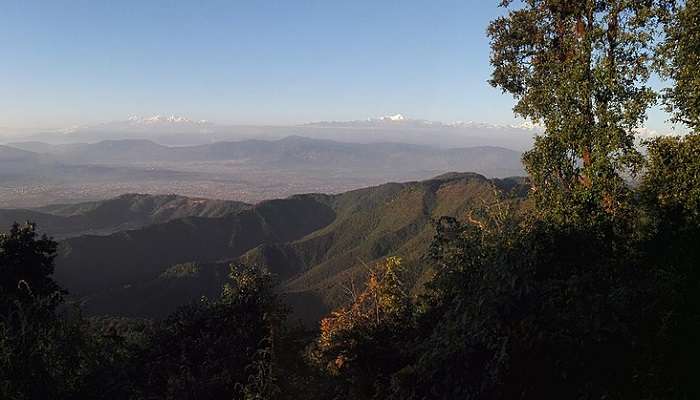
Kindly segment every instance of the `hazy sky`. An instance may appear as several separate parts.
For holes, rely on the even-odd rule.
[[[224,123],[284,124],[320,120],[349,120],[402,112],[409,117],[443,121],[470,120],[495,123],[512,123],[512,100],[489,86],[488,41],[484,33],[489,20],[499,13],[495,0],[415,1],[302,0],[140,1],[0,0],[0,131],[39,127],[63,127],[79,124],[125,119],[130,115],[174,114]],[[664,117],[655,111],[648,126],[663,130]]]

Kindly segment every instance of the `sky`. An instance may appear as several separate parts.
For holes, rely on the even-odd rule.
[[[0,0],[0,133],[39,128],[57,128],[125,119],[132,115],[179,115],[221,123],[282,125],[325,120],[352,120],[398,113],[414,118],[441,121],[475,121],[489,123],[513,123],[512,98],[489,86],[489,44],[485,32],[488,22],[501,12],[493,0],[368,0],[288,0],[164,1]],[[648,126],[653,129],[664,129],[664,114],[652,111]]]

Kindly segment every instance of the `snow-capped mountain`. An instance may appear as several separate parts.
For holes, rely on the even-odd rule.
[[[377,119],[381,121],[401,122],[406,120],[406,119],[403,114],[394,114],[396,115],[392,115],[384,116]]]
[[[440,147],[462,147],[487,145],[504,147],[521,150],[531,147],[534,135],[541,129],[534,124],[525,123],[521,125],[500,125],[469,121],[465,122],[461,121],[449,123],[422,119],[414,119],[399,113],[362,120],[340,121],[323,121],[310,123],[302,125],[297,128],[297,134],[306,136],[319,137],[323,134],[330,138],[345,141],[380,142],[395,142],[430,145]]]
[[[147,130],[150,132],[168,130],[180,131],[189,133],[193,131],[202,133],[206,133],[207,129],[213,125],[205,120],[194,120],[181,116],[171,115],[169,116],[159,115],[145,117],[137,116],[130,116],[126,120],[114,121],[92,125],[81,125],[59,130],[60,133],[68,134],[77,133],[83,131],[127,132],[142,130]]]
[[[325,127],[323,126],[334,127],[359,127],[363,128],[374,127],[378,128],[415,127],[430,127],[446,125],[440,122],[436,122],[420,119],[414,119],[406,117],[404,114],[398,113],[399,114],[394,114],[377,117],[373,117],[362,120],[336,121],[320,121],[303,124],[302,126]]]
[[[166,124],[173,125],[177,124],[184,125],[206,125],[210,123],[205,120],[201,120],[195,121],[185,117],[172,115],[168,116],[158,115],[147,117],[131,116],[126,120],[133,125],[149,125]]]
[[[131,116],[127,119],[122,121],[116,121],[90,126],[81,127],[80,129],[111,131],[135,131],[142,130],[153,133],[166,132],[199,133],[207,133],[209,128],[214,125],[205,120],[193,120],[182,116],[170,115],[171,116],[158,115],[145,117],[137,116]]]
[[[324,121],[308,123],[302,126],[329,127],[357,127],[392,128],[401,127],[430,128],[482,129],[493,130],[515,129],[535,132],[543,130],[540,125],[529,121],[525,121],[519,124],[491,124],[482,122],[470,121],[443,122],[409,118],[404,115],[404,114],[395,114],[361,120],[341,121]]]

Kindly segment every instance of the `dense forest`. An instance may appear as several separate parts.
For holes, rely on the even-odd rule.
[[[231,265],[229,281],[215,298],[203,298],[179,309],[163,320],[84,316],[79,307],[66,301],[67,293],[52,280],[58,243],[37,233],[35,225],[15,225],[0,238],[0,399],[695,399],[700,398],[700,382],[695,374],[700,358],[700,115],[700,1],[648,0],[501,0],[504,15],[491,22],[488,32],[491,42],[492,85],[515,97],[515,114],[545,127],[523,159],[529,177],[526,201],[515,201],[516,194],[494,184],[493,194],[459,218],[443,217],[432,220],[433,239],[420,259],[430,277],[415,291],[415,272],[398,256],[366,267],[361,280],[350,279],[344,286],[348,300],[310,329],[293,321],[275,275],[253,263]],[[665,106],[675,123],[687,127],[689,134],[641,140],[638,135],[650,107]],[[665,89],[655,90],[648,81],[657,75],[670,84]]]

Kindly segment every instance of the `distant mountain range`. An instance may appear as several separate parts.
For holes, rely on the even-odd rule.
[[[482,146],[498,146],[520,150],[531,147],[536,127],[528,123],[517,126],[464,122],[446,123],[407,118],[402,113],[383,117],[352,121],[327,121],[288,126],[223,125],[201,120],[194,120],[179,116],[160,116],[143,117],[133,116],[125,120],[92,125],[77,126],[65,129],[16,135],[15,141],[28,141],[61,144],[81,142],[94,143],[105,140],[146,139],[165,145],[194,145],[225,141],[237,141],[249,139],[275,140],[294,135],[312,138],[357,143],[391,142],[424,145],[444,148]]]
[[[54,161],[53,158],[15,147],[0,145],[0,179],[11,179],[19,176],[26,175],[28,171],[42,171],[53,166]],[[2,185],[1,180],[0,185]]]
[[[206,295],[216,296],[226,278],[229,262],[241,261],[267,268],[279,276],[281,290],[299,318],[310,323],[331,308],[345,301],[343,287],[353,276],[361,280],[365,265],[389,255],[401,255],[411,272],[416,287],[428,277],[430,266],[421,260],[433,234],[432,220],[443,215],[463,217],[468,211],[491,201],[497,190],[512,195],[514,201],[521,201],[528,188],[522,177],[490,180],[480,175],[452,173],[421,182],[391,183],[335,195],[309,194],[268,201],[255,205],[166,196],[127,195],[109,201],[47,207],[21,217],[43,219],[44,231],[72,236],[61,241],[55,278],[84,304],[88,313],[159,317],[166,315],[179,305]],[[16,214],[2,212],[2,221],[9,222]],[[81,234],[74,236],[81,228],[86,232],[100,231],[101,235]]]
[[[50,160],[66,165],[87,164],[127,164],[157,162],[236,161],[254,165],[282,168],[339,168],[359,170],[367,169],[454,170],[471,170],[491,176],[510,176],[522,174],[522,166],[520,162],[520,153],[504,148],[489,146],[447,149],[439,149],[426,146],[392,143],[359,144],[307,138],[298,136],[292,136],[273,141],[249,140],[234,142],[223,142],[193,146],[164,146],[148,140],[112,140],[89,144],[85,143],[54,145],[38,142],[20,142],[11,144],[17,159],[27,163]],[[6,162],[0,157],[0,163]]]

